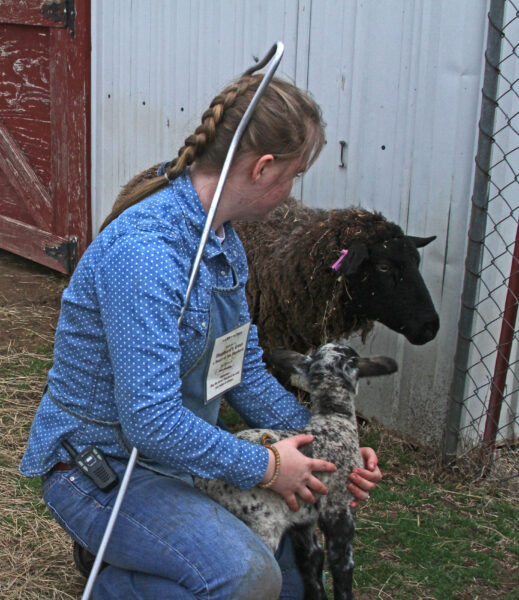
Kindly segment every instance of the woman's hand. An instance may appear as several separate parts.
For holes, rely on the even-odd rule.
[[[338,469],[334,464],[323,460],[310,458],[301,453],[298,448],[313,441],[314,436],[310,434],[301,434],[284,439],[274,444],[280,455],[280,473],[274,484],[269,488],[282,496],[291,510],[296,511],[300,508],[295,494],[308,503],[316,503],[315,494],[326,494],[329,490],[318,478],[314,476],[312,472],[334,472]],[[268,452],[271,456],[263,482],[268,482],[273,475],[272,452]]]
[[[349,505],[353,508],[357,508],[359,501],[364,501],[370,498],[370,493],[382,479],[382,475],[378,466],[378,459],[374,450],[370,448],[364,447],[359,450],[364,461],[365,469],[355,468],[349,476],[351,482],[348,486],[348,490],[357,498]]]

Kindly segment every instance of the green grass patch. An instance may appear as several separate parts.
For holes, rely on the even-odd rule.
[[[21,476],[16,476],[15,493],[17,497],[21,497],[28,501],[36,512],[38,515],[51,519],[50,515],[42,498],[41,493],[41,478],[37,477],[26,478],[20,475]]]
[[[503,501],[459,493],[411,476],[404,486],[382,484],[373,493],[369,509],[360,510],[357,519],[357,533],[355,543],[355,586],[361,593],[381,588],[391,597],[402,599],[430,598],[445,600],[459,600],[471,586],[493,589],[498,581],[506,581],[519,586],[519,572],[508,569],[517,557],[519,530],[518,521],[519,511]]]
[[[220,411],[219,417],[229,431],[236,432],[244,428],[245,424],[238,413],[230,406],[223,400]]]

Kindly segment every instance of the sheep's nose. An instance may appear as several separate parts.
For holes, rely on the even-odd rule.
[[[425,323],[422,328],[421,334],[422,344],[424,344],[434,339],[439,329],[439,318],[437,315],[435,318]]]
[[[412,331],[403,331],[404,334],[409,341],[410,342],[415,345],[423,345],[434,339],[439,329],[439,318],[436,314],[434,317],[426,321],[420,326]]]

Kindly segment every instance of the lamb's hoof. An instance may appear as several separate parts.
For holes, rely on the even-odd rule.
[[[82,547],[78,542],[74,542],[73,547],[73,556],[74,562],[76,567],[82,575],[86,578],[90,575],[96,556],[91,553],[86,549]],[[103,562],[101,566],[101,571],[108,563]]]

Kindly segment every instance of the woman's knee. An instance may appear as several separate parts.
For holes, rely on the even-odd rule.
[[[256,552],[252,553],[247,565],[243,565],[246,569],[237,585],[236,589],[232,597],[245,600],[277,600],[280,596],[282,585],[282,576],[280,568],[274,556],[265,548],[260,547]]]

